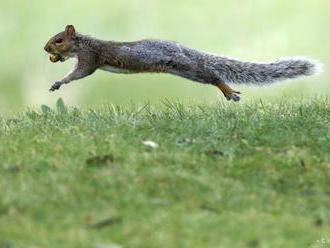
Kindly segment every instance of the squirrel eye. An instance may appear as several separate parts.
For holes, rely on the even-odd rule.
[[[57,43],[58,43],[58,44],[63,42],[63,39],[62,38],[58,38],[54,41]]]

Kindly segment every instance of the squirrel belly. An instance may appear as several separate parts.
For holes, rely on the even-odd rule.
[[[105,66],[101,66],[99,69],[110,72],[115,73],[121,73],[125,74],[134,73],[134,72],[127,69],[119,68],[121,67],[116,67],[108,65],[103,65]]]

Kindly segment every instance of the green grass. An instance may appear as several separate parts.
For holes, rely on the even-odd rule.
[[[221,103],[211,106],[190,106],[166,101],[160,106],[131,106],[126,108],[110,105],[95,109],[67,109],[60,100],[55,111],[44,105],[41,111],[31,110],[11,118],[0,118],[0,247],[116,247],[156,247],[310,247],[322,238],[330,238],[330,107],[330,99],[320,98],[301,102],[264,103],[256,102],[242,105]],[[146,140],[151,140],[159,144],[158,148],[150,148],[141,143]]]

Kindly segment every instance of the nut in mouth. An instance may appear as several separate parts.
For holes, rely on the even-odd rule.
[[[49,57],[50,61],[54,63],[58,62],[59,61],[64,61],[64,57],[63,59],[62,56],[58,54],[50,54]]]

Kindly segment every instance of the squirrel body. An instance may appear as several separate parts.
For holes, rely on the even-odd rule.
[[[307,76],[315,74],[318,70],[318,63],[305,59],[289,59],[281,60],[271,63],[259,63],[245,62],[234,59],[219,56],[199,51],[185,47],[176,42],[152,39],[130,42],[119,42],[99,40],[88,36],[77,33],[72,25],[68,25],[64,31],[56,35],[49,40],[44,48],[50,55],[50,61],[55,62],[59,61],[63,62],[69,58],[73,57],[77,58],[77,63],[71,73],[70,73],[60,81],[55,82],[49,90],[52,91],[59,89],[62,85],[87,76],[93,73],[98,69],[118,73],[164,72],[172,74],[195,81],[216,86],[220,89],[228,100],[240,101],[239,92],[232,89],[225,83],[246,83],[265,84],[280,80],[295,78],[301,76]]]

